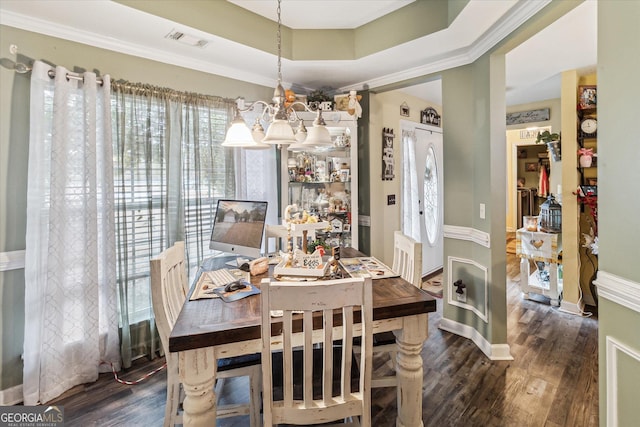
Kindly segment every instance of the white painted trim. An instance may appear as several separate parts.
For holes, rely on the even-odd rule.
[[[607,412],[606,416],[607,420],[606,426],[618,426],[618,383],[617,379],[618,369],[618,353],[623,352],[634,359],[640,364],[640,352],[633,349],[610,336],[605,337],[606,345],[606,379],[607,383],[606,387],[607,391],[606,396],[607,406]]]
[[[640,284],[601,270],[597,272],[597,277],[594,283],[597,287],[598,297],[604,298],[637,312],[640,312]]]
[[[4,252],[0,252],[0,272],[5,271],[20,269],[25,268],[25,250],[17,250],[19,251]]]
[[[458,301],[453,298],[454,291],[453,288],[453,279],[451,279],[447,285],[448,291],[447,303],[450,305],[456,306],[473,312],[486,323],[488,323],[488,268],[478,263],[473,260],[450,256],[449,256],[447,261],[448,265],[449,276],[451,277],[453,270],[453,262],[463,263],[472,265],[484,272],[484,313],[479,310],[473,305]]]
[[[277,83],[273,78],[269,78],[244,70],[196,60],[189,57],[172,54],[155,49],[145,48],[121,40],[111,39],[93,33],[8,11],[3,11],[0,23],[22,29],[114,51],[236,79],[273,88]],[[453,50],[441,58],[431,58],[422,65],[402,71],[381,76],[336,89],[338,93],[353,90],[362,90],[365,86],[371,89],[465,65],[472,63],[488,51],[509,34],[547,5],[552,0],[541,0],[533,2],[518,2],[496,23],[468,46]],[[222,37],[204,33],[192,27],[189,32],[196,36],[200,36],[214,42]],[[260,50],[246,46],[243,48],[255,50],[256,54],[265,55]],[[357,60],[346,62],[358,65]],[[283,82],[285,88],[290,82]]]
[[[3,390],[0,390],[0,406],[10,406],[18,404],[23,402],[23,388],[22,384]]]
[[[503,344],[491,344],[475,329],[467,325],[444,318],[440,320],[439,328],[441,329],[472,340],[485,355],[491,360],[513,360],[513,357],[510,353],[510,347],[507,343]]]
[[[367,87],[372,89],[401,81],[439,72],[472,63],[494,46],[502,39],[520,26],[548,4],[551,0],[532,2],[520,2],[510,10],[508,14],[483,35],[467,48],[457,49],[443,58],[429,60],[423,65],[354,84],[340,88],[337,92],[343,92],[351,90],[361,90]]]
[[[187,68],[270,87],[274,87],[278,82],[274,79],[265,77],[247,70],[214,64],[207,61],[194,60],[194,58],[173,53],[169,54],[164,51],[147,47],[117,39],[113,39],[88,31],[81,30],[49,21],[35,18],[17,13],[3,10],[1,24],[21,29],[67,40],[99,48]],[[206,34],[207,40],[213,40],[216,36]],[[198,30],[191,29],[189,33],[200,34]],[[284,81],[283,86],[288,86]],[[261,52],[255,48],[255,52]]]
[[[445,238],[470,241],[490,249],[490,236],[488,233],[469,227],[465,227],[449,225],[445,224],[443,228]]]

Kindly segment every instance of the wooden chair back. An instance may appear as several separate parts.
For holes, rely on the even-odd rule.
[[[167,394],[164,423],[165,427],[181,423],[181,417],[178,411],[180,400],[180,382],[178,372],[178,365],[177,354],[169,352],[169,336],[185,301],[188,289],[185,261],[185,249],[184,242],[180,241],[164,251],[150,261],[152,306],[154,311],[155,321],[167,362]]]
[[[282,423],[293,424],[317,424],[359,416],[362,426],[371,426],[371,398],[370,393],[372,342],[372,299],[371,278],[350,278],[345,279],[312,282],[280,282],[263,279],[261,287],[262,328],[263,417],[264,427]],[[358,316],[362,320],[355,327],[362,329],[362,350],[360,354],[358,391],[352,390],[352,347],[354,328],[354,321]],[[283,401],[274,401],[273,375],[274,351],[282,351]],[[322,342],[322,361],[321,396],[314,398],[313,376],[314,342]],[[302,351],[302,397],[294,396],[294,358],[298,357]],[[338,373],[334,371],[334,349],[341,346],[339,392],[337,396],[333,396],[333,385]],[[282,317],[271,318],[271,310],[282,310]],[[276,324],[276,334],[272,337],[272,322]]]
[[[416,241],[410,237],[404,234],[400,231],[394,231],[394,254],[392,270],[400,275],[404,279],[411,283],[416,287],[421,288],[422,282],[422,243]]]

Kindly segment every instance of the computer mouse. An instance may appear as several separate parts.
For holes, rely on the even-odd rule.
[[[238,290],[243,289],[247,287],[247,285],[239,281],[235,281],[228,284],[224,287],[225,292],[232,292]]]

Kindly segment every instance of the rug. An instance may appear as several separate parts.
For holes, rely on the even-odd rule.
[[[427,280],[422,283],[422,289],[431,295],[438,298],[443,298],[442,274],[439,274]]]

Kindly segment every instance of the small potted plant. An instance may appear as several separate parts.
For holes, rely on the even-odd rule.
[[[551,155],[553,161],[557,161],[561,160],[561,149],[560,142],[561,138],[559,133],[551,133],[546,130],[542,132],[539,132],[537,136],[536,143],[544,142],[547,146],[548,150]]]

